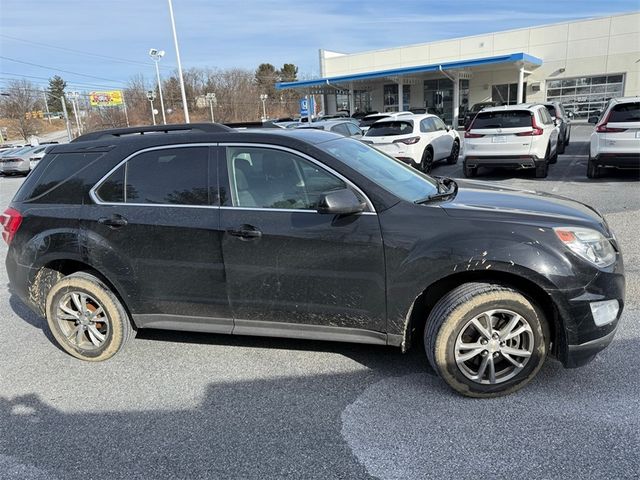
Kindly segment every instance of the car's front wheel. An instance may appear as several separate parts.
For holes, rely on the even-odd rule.
[[[109,359],[123,348],[134,333],[128,314],[119,300],[106,284],[92,274],[85,272],[77,272],[60,279],[48,292],[46,300],[46,317],[49,328],[59,345],[68,353],[80,359],[90,361],[100,361]]]
[[[547,354],[549,334],[544,315],[534,303],[516,290],[500,285],[484,283],[468,283],[455,288],[439,300],[432,310],[427,320],[424,332],[424,344],[428,359],[434,369],[448,385],[462,395],[473,397],[495,397],[513,393],[531,381],[543,365]]]

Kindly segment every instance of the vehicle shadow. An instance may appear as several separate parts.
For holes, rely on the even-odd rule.
[[[420,372],[435,375],[427,360],[421,345],[416,342],[406,354],[402,354],[399,348],[388,346],[286,338],[221,334],[151,329],[139,329],[135,341],[139,339],[148,341],[221,346],[236,346],[240,348],[269,349],[332,353],[343,355],[361,364],[386,375],[391,375]],[[17,316],[28,324],[41,330],[46,338],[57,348],[63,351],[51,333],[44,318],[31,311],[16,295],[12,295],[9,300],[10,307]]]

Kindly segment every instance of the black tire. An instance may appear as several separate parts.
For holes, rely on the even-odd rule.
[[[567,137],[564,145],[565,147],[569,146],[570,142],[570,129],[569,129]]]
[[[557,155],[560,154],[564,154],[565,151],[566,141],[563,137],[562,141],[558,140],[557,147],[557,152],[555,156],[555,160],[551,162],[554,163],[558,162],[557,161]]]
[[[433,167],[433,152],[429,146],[424,150],[420,165],[420,170],[425,173],[430,173]]]
[[[447,159],[447,164],[448,164],[452,165],[457,163],[458,158],[460,150],[460,146],[458,141],[454,140],[452,147],[452,149],[450,155]]]
[[[454,289],[442,297],[433,308],[426,322],[424,333],[424,346],[430,364],[438,374],[449,386],[462,395],[479,398],[497,397],[512,393],[523,387],[533,379],[543,365],[548,351],[549,339],[549,330],[544,316],[538,307],[518,291],[500,285],[484,283],[467,283]],[[484,375],[480,375],[480,382],[469,378],[465,373],[466,363],[459,365],[456,356],[456,343],[469,328],[469,324],[474,318],[492,310],[501,310],[491,321],[495,321],[495,327],[506,320],[499,318],[508,312],[520,315],[530,330],[519,335],[527,334],[527,343],[518,344],[518,348],[530,349],[530,356],[517,361],[524,365],[519,369],[512,366],[502,354],[502,348],[513,348],[509,346],[503,347],[501,339],[491,340],[487,349],[492,349],[499,343],[501,351],[497,354],[484,350],[466,362],[483,362],[488,352],[490,363],[495,365],[495,375],[496,383],[482,383]],[[512,377],[505,373],[502,378],[498,378],[499,372],[508,372],[509,368],[513,368]],[[499,335],[500,329],[490,331]],[[511,352],[512,358],[518,357]],[[505,370],[497,371],[504,366]]]
[[[602,174],[602,170],[600,166],[599,166],[590,156],[588,160],[587,173],[587,177],[592,179],[599,178]]]
[[[463,172],[465,177],[468,178],[473,178],[477,176],[478,168],[479,167],[471,167],[466,165],[466,162],[463,166]]]
[[[88,361],[103,361],[110,358],[121,350],[135,334],[134,328],[126,311],[117,297],[105,283],[95,276],[87,272],[77,272],[60,279],[48,292],[45,308],[48,326],[55,339],[62,349],[74,357]],[[92,322],[86,317],[82,320],[67,319],[58,320],[57,314],[65,315],[68,310],[62,310],[76,307],[71,299],[74,295],[84,295],[88,297],[86,303],[86,312],[98,311],[101,307],[103,313]],[[93,344],[97,337],[90,332],[91,327],[103,336],[103,341],[98,345]],[[85,326],[81,321],[94,324]],[[70,303],[64,306],[65,299]]]
[[[549,165],[550,161],[550,145],[549,145],[546,152],[544,160],[541,164],[536,164],[535,169],[535,178],[546,178],[548,174]]]

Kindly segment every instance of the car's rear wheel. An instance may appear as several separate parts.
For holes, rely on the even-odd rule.
[[[588,160],[587,171],[587,177],[590,178],[598,178],[602,175],[602,169],[590,156]]]
[[[424,333],[424,344],[428,359],[434,369],[451,388],[464,395],[474,397],[495,397],[510,394],[523,387],[535,377],[546,359],[549,335],[546,321],[539,308],[522,294],[508,287],[484,283],[468,283],[455,288],[437,302],[427,320]]]
[[[463,172],[465,177],[468,178],[472,178],[477,176],[478,168],[479,167],[471,167],[465,164],[463,166]]]
[[[420,165],[420,170],[426,173],[430,173],[433,167],[433,154],[432,149],[428,147],[424,150]]]
[[[555,156],[555,161],[551,162],[553,163],[557,162],[557,155],[560,154],[564,154],[565,151],[566,141],[564,137],[562,139],[558,139],[556,155]]]
[[[104,361],[118,353],[135,334],[127,313],[120,301],[107,285],[95,276],[86,272],[78,272],[62,278],[50,289],[46,301],[46,316],[48,325],[54,337],[63,350],[80,359],[90,361]]]
[[[456,164],[457,162],[460,150],[459,142],[458,141],[454,141],[452,147],[452,149],[450,155],[447,159],[447,163],[451,165]]]
[[[550,160],[550,146],[548,146],[543,162],[536,164],[535,169],[535,178],[545,178],[548,176],[548,172]]]

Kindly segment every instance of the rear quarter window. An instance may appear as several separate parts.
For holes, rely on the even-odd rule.
[[[71,153],[49,154],[38,165],[28,176],[14,198],[18,202],[31,202],[65,204],[78,204],[82,203],[85,187],[81,173],[106,154],[103,151],[93,153]]]
[[[609,117],[608,122],[640,122],[640,102],[634,103],[628,103],[615,105],[612,109]]]
[[[371,125],[371,126],[365,135],[370,137],[375,136],[389,136],[410,134],[413,133],[413,121],[405,120],[401,121],[384,122]]]
[[[524,110],[517,110],[515,111],[483,112],[478,113],[472,125],[472,129],[512,128],[532,127],[531,112]]]

